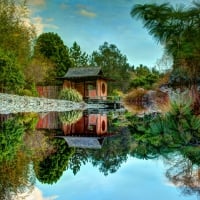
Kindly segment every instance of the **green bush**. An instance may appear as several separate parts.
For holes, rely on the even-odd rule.
[[[5,51],[0,48],[0,66],[1,70],[0,77],[0,90],[9,93],[18,93],[20,89],[24,87],[25,83],[25,79],[22,68],[18,62],[14,54],[10,52]]]
[[[74,123],[79,120],[82,116],[82,111],[78,110],[73,110],[71,111],[59,113],[59,117],[62,123],[66,124],[70,124]]]
[[[60,92],[59,97],[61,99],[77,102],[81,102],[82,100],[82,96],[77,90],[70,88],[65,88]]]

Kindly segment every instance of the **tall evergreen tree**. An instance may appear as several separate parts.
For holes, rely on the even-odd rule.
[[[89,57],[88,56],[85,52],[82,52],[80,46],[75,42],[74,42],[72,47],[69,50],[69,55],[73,65],[73,67],[84,67],[88,66]]]

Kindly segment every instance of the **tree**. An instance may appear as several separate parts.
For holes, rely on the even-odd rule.
[[[165,46],[166,53],[170,54],[173,58],[173,67],[187,69],[187,73],[193,85],[196,80],[200,71],[200,41],[200,32],[199,27],[200,21],[199,17],[200,7],[200,3],[194,3],[194,7],[192,7],[186,10],[182,7],[175,9],[169,3],[165,3],[160,5],[154,4],[135,5],[131,11],[132,17],[137,17],[143,21],[144,27],[148,29],[150,34],[162,44],[166,45]]]
[[[181,80],[184,80],[184,86],[187,86],[191,91],[191,95],[193,99],[193,106],[195,110],[199,113],[200,99],[197,86],[198,79],[200,72],[200,28],[199,30],[200,20],[199,16],[200,10],[200,3],[194,2],[192,7],[185,9],[182,7],[175,9],[171,5],[167,3],[159,5],[153,4],[135,5],[131,12],[132,17],[137,17],[143,21],[144,27],[148,29],[150,34],[154,36],[159,42],[165,46],[166,53],[172,56],[173,60],[173,67],[172,76],[171,80],[176,80],[176,74],[174,79],[174,73],[180,72],[182,73],[177,76],[181,75],[178,86],[182,86]],[[173,81],[172,84],[173,87]]]
[[[68,68],[72,67],[72,63],[70,60],[68,48],[64,45],[64,43],[58,34],[51,32],[47,33],[44,33],[39,36],[36,41],[36,43],[34,49],[34,57],[40,57],[41,55],[45,58],[49,59],[54,65],[54,69],[52,71],[52,67],[48,73],[48,77],[49,83],[56,82],[56,78],[59,77],[61,77],[65,75],[68,69]]]
[[[75,42],[74,42],[72,47],[69,49],[69,53],[70,59],[73,64],[73,67],[87,67],[88,65],[88,59],[89,61],[88,55],[84,52],[82,52],[80,46]]]
[[[28,10],[24,0],[0,0],[0,19],[1,23],[0,30],[0,47],[4,50],[12,52],[16,57],[16,58],[20,64],[26,64],[30,58],[31,54],[31,48],[33,40],[35,37],[35,31],[34,26],[28,21],[30,21],[28,17]]]
[[[148,89],[152,87],[152,85],[157,82],[160,76],[159,72],[154,68],[151,71],[148,67],[141,65],[137,67],[136,68],[134,71],[134,75],[130,83],[130,87],[134,87],[135,88],[140,87],[144,87],[142,88]]]
[[[1,69],[0,78],[0,85],[1,91],[11,92],[15,92],[15,93],[19,91],[19,89],[23,88],[23,87],[25,84],[25,80],[24,75],[21,68],[16,59],[13,53],[3,51],[0,47],[0,71]]]
[[[111,92],[115,89],[118,89],[122,91],[126,91],[128,88],[129,81],[130,77],[129,70],[131,68],[127,61],[126,55],[122,55],[122,54],[118,48],[113,44],[109,45],[106,41],[104,44],[99,47],[99,51],[95,51],[92,53],[91,60],[90,62],[92,67],[93,66],[102,67],[105,76],[114,80],[111,84],[111,81],[108,86],[109,92]]]
[[[32,58],[31,62],[27,65],[25,72],[26,81],[29,86],[32,82],[33,83],[37,85],[45,85],[49,83],[54,81],[56,76],[54,71],[55,69],[55,64],[47,58],[41,55],[37,55],[39,56]]]

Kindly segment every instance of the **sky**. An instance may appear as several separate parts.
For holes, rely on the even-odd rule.
[[[188,6],[193,0],[168,0],[170,1],[162,0],[29,0],[28,4],[31,10],[31,17],[32,21],[35,25],[38,35],[44,32],[54,32],[58,34],[69,49],[75,41],[80,45],[82,51],[87,53],[90,55],[93,51],[97,51],[100,45],[101,45],[105,42],[116,45],[122,54],[126,56],[130,65],[137,66],[141,64],[145,65],[151,68],[157,65],[158,61],[163,56],[163,47],[150,35],[149,35],[147,30],[143,28],[142,22],[131,17],[130,13],[131,9],[135,4],[150,3],[158,3],[169,2],[175,5],[184,4]]]
[[[195,200],[198,198],[194,195],[188,196],[184,196],[181,192],[181,190],[176,187],[166,178],[165,173],[167,169],[172,166],[165,166],[161,160],[145,160],[129,157],[126,163],[123,163],[116,173],[109,174],[108,176],[104,176],[103,173],[100,173],[98,167],[93,167],[91,163],[86,164],[81,166],[80,171],[74,176],[71,170],[66,170],[58,182],[52,185],[37,183],[32,195],[25,199],[26,200],[87,200],[95,199],[96,200],[120,200],[124,199],[129,200],[162,200]]]

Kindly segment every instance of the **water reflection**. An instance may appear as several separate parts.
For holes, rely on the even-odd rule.
[[[140,160],[149,160],[158,159],[164,163],[166,170],[165,175],[170,182],[175,186],[185,195],[194,195],[199,196],[200,192],[200,177],[199,173],[200,157],[200,149],[197,142],[199,139],[198,119],[191,117],[189,112],[185,113],[184,120],[176,120],[176,124],[173,123],[175,114],[164,119],[159,115],[149,115],[142,117],[134,116],[127,112],[92,111],[81,113],[46,113],[38,114],[30,113],[15,115],[5,115],[0,116],[1,121],[0,144],[1,151],[0,162],[0,189],[1,199],[12,199],[12,197],[26,191],[31,192],[35,184],[36,178],[42,184],[58,184],[65,172],[72,171],[74,175],[78,176],[81,169],[85,166],[90,165],[99,170],[104,176],[108,176],[114,173],[118,174],[119,169],[124,166],[129,162],[130,158],[136,158]],[[182,127],[182,135],[178,134],[178,128]],[[192,123],[196,127],[191,128],[192,124],[188,127],[187,123]],[[133,177],[126,176],[127,179],[133,179]],[[193,135],[189,137],[189,134]]]

